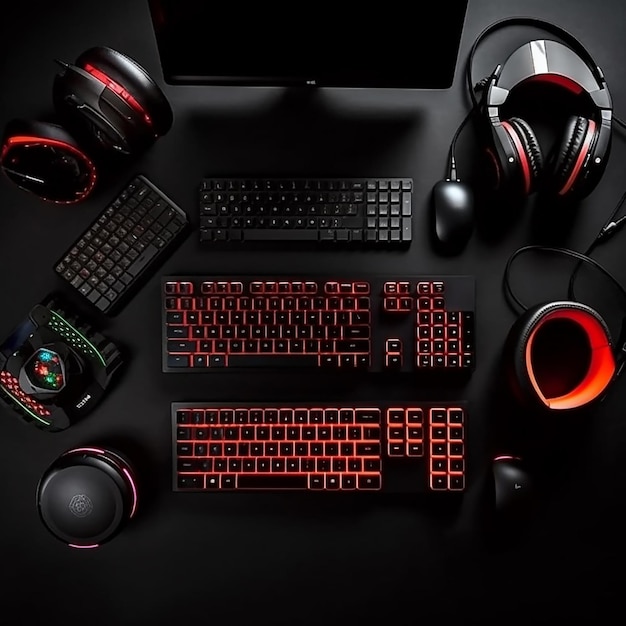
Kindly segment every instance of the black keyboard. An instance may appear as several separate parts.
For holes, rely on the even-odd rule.
[[[199,192],[200,242],[245,242],[254,241],[277,242],[329,242],[351,244],[371,244],[377,246],[408,244],[412,238],[412,195],[413,181],[409,178],[354,178],[344,179],[328,178],[306,179],[267,178],[263,179],[225,178],[207,178],[202,181]]]
[[[53,270],[83,297],[103,313],[112,315],[118,312],[140,285],[141,281],[182,239],[190,226],[185,212],[143,175],[138,175],[131,180],[56,263]]]
[[[401,493],[464,492],[466,484],[466,443],[467,408],[465,403],[419,402],[386,403],[211,403],[172,403],[171,408],[173,444],[173,491],[272,491],[285,489],[319,491],[377,491]]]
[[[475,367],[475,317],[474,278],[470,276],[400,276],[314,278],[302,276],[162,276],[163,372],[213,372],[227,369],[303,367],[341,371],[360,370],[378,372],[470,372]]]

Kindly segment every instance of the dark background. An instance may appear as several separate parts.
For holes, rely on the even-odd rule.
[[[49,206],[3,180],[0,184],[0,334],[4,337],[56,284],[52,265],[134,172],[145,173],[197,220],[197,187],[204,175],[409,176],[415,180],[414,242],[404,251],[294,251],[234,252],[200,249],[196,230],[106,329],[128,354],[128,363],[117,385],[92,414],[65,432],[50,434],[22,424],[7,411],[0,422],[0,623],[8,626],[81,622],[94,625],[400,623],[487,623],[591,619],[622,609],[623,517],[626,388],[618,381],[602,403],[576,416],[541,416],[522,410],[508,398],[499,375],[502,344],[515,317],[501,293],[502,272],[508,256],[521,245],[540,243],[585,250],[624,192],[625,135],[616,125],[610,161],[603,179],[590,197],[565,212],[543,197],[534,195],[518,210],[504,202],[481,211],[475,234],[461,255],[443,256],[434,249],[429,238],[427,212],[430,189],[444,174],[449,141],[468,108],[463,69],[471,43],[486,25],[505,16],[528,15],[552,21],[580,38],[606,75],[617,116],[626,116],[626,67],[622,61],[626,4],[616,1],[470,0],[454,85],[446,91],[358,90],[287,91],[268,88],[164,86],[146,2],[136,0],[23,2],[4,9],[0,21],[0,123],[15,117],[54,119],[51,94],[56,58],[72,61],[88,46],[109,45],[137,59],[163,87],[176,115],[173,129],[138,159],[103,171],[95,194],[79,206]],[[424,385],[411,376],[395,380],[370,375],[355,383],[323,382],[291,372],[181,376],[161,374],[159,274],[315,272],[365,276],[369,273],[470,274],[476,276],[478,367],[466,385]],[[314,497],[310,495],[180,494],[171,492],[170,401],[278,399],[467,399],[470,405],[468,490],[459,509],[451,512],[426,497],[401,501],[378,497]],[[83,444],[112,445],[127,453],[135,463],[141,487],[139,514],[116,539],[96,550],[72,550],[50,536],[37,518],[34,490],[43,471],[63,450]],[[488,473],[491,455],[509,451],[525,453],[533,463],[538,506],[524,528],[496,537],[491,531]],[[569,264],[557,258],[522,258],[514,276],[516,289],[527,303],[563,297]],[[538,31],[517,27],[496,33],[478,48],[475,75],[480,77]],[[583,273],[578,293],[615,327],[621,303],[600,278]],[[460,177],[471,180],[480,147],[471,128],[458,141]],[[620,281],[626,282],[620,234],[595,253]],[[383,28],[406,16],[386,13],[384,5],[376,8]],[[211,51],[211,27],[230,28],[239,49],[235,25],[207,25],[207,49]]]

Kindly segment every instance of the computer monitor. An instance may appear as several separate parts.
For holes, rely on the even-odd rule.
[[[418,4],[410,11],[406,3],[395,2],[333,10],[325,6],[276,3],[208,2],[201,0],[148,0],[164,78],[167,84],[198,85],[316,86],[321,87],[429,89],[448,89],[453,83],[468,0],[440,0],[423,8]]]

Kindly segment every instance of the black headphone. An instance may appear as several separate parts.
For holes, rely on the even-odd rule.
[[[73,203],[84,199],[90,194],[96,183],[97,171],[93,156],[83,146],[93,149],[94,153],[131,155],[145,149],[159,137],[168,132],[173,122],[173,114],[169,102],[159,87],[143,68],[131,58],[109,47],[93,47],[82,53],[74,64],[57,61],[64,69],[54,77],[53,99],[56,112],[69,130],[58,124],[18,119],[10,121],[5,130],[0,151],[0,166],[11,181],[46,200],[59,203]]]
[[[472,44],[466,67],[466,80],[472,104],[472,108],[455,133],[450,148],[447,180],[456,180],[455,144],[461,130],[472,116],[479,115],[479,126],[490,172],[490,186],[492,191],[509,193],[522,198],[540,190],[562,199],[577,200],[589,194],[599,182],[606,167],[610,152],[612,131],[612,101],[603,73],[584,46],[569,32],[549,22],[529,17],[512,17],[498,21],[485,28]],[[571,115],[565,123],[561,138],[549,156],[543,154],[538,138],[529,122],[518,116],[504,117],[503,111],[512,93],[518,94],[531,84],[553,85],[588,114]],[[487,77],[475,84],[472,73],[474,55],[480,42],[494,31],[509,25],[535,26],[554,34],[566,43],[543,39],[532,40],[518,48]]]
[[[603,73],[583,46],[568,33],[551,25],[550,28],[570,45],[550,40],[533,40],[516,49],[502,65],[497,66],[486,84],[482,111],[487,127],[487,152],[495,167],[495,183],[497,188],[512,187],[514,192],[527,195],[540,188],[557,196],[581,198],[587,196],[596,186],[604,172],[610,151],[612,110],[611,99]],[[545,164],[539,142],[530,124],[520,117],[503,118],[501,110],[513,89],[522,89],[531,82],[553,84],[578,98],[586,96],[592,108],[592,116],[574,115],[568,118],[558,147]],[[514,23],[537,24],[536,20],[527,21],[520,19]]]
[[[581,408],[603,397],[609,386],[619,375],[624,364],[626,340],[626,317],[623,318],[619,338],[614,343],[606,322],[593,308],[575,300],[571,281],[568,299],[541,303],[527,308],[513,293],[510,283],[510,272],[513,261],[521,254],[530,251],[561,254],[577,259],[579,264],[586,263],[598,269],[617,287],[626,303],[626,291],[610,273],[592,258],[569,249],[532,245],[518,249],[508,260],[504,274],[504,287],[509,305],[523,312],[510,329],[504,345],[503,355],[505,372],[515,397],[524,405],[551,411],[564,411]]]

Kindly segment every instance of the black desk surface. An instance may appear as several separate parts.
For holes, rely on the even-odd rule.
[[[306,93],[263,88],[171,87],[163,85],[146,2],[62,2],[51,3],[18,2],[0,18],[0,120],[53,118],[51,91],[55,57],[71,61],[91,45],[106,44],[135,57],[162,84],[175,112],[174,128],[136,161],[104,173],[97,191],[84,203],[71,207],[51,206],[3,181],[0,185],[0,333],[4,337],[32,306],[57,285],[51,265],[134,172],[145,172],[187,211],[197,227],[196,198],[199,180],[206,174],[386,175],[414,177],[415,239],[407,251],[387,251],[229,252],[200,249],[196,230],[158,273],[174,273],[325,272],[341,267],[344,273],[470,273],[477,278],[478,368],[465,386],[420,389],[410,377],[396,382],[370,377],[343,390],[339,382],[321,390],[313,377],[267,375],[174,376],[162,374],[158,274],[106,328],[131,355],[117,387],[91,415],[65,432],[50,434],[25,425],[6,412],[0,424],[0,566],[2,624],[232,624],[415,623],[458,618],[462,624],[591,616],[617,608],[622,594],[619,564],[624,555],[623,510],[626,387],[619,381],[602,404],[578,417],[540,417],[521,412],[501,394],[498,356],[514,316],[502,296],[501,283],[505,261],[518,246],[537,243],[586,249],[623,192],[624,133],[616,126],[610,163],[597,189],[566,217],[551,213],[551,203],[533,196],[513,219],[495,215],[481,222],[464,252],[448,258],[435,253],[429,240],[426,217],[430,189],[444,174],[449,141],[468,108],[463,69],[471,42],[488,23],[512,15],[532,15],[557,23],[581,39],[606,74],[617,116],[626,115],[626,67],[622,61],[626,6],[623,2],[471,0],[454,85],[443,92],[334,90]],[[469,489],[458,512],[444,514],[426,500],[410,502],[371,497],[333,499],[260,494],[248,495],[175,494],[171,490],[170,401],[279,399],[287,388],[292,398],[462,398],[470,401]],[[43,469],[66,448],[87,443],[110,443],[132,455],[142,482],[139,516],[116,539],[96,550],[72,550],[50,536],[39,521],[34,504],[35,488]],[[542,444],[537,480],[540,505],[525,531],[496,546],[489,544],[482,500],[489,458],[504,447],[494,434],[510,418],[527,432],[519,437]],[[539,267],[527,258],[531,271],[517,273],[517,285],[526,299],[563,295],[563,265],[553,258]],[[515,29],[487,40],[476,58],[476,75],[482,75],[536,31]],[[626,282],[619,237],[597,250],[597,256],[621,281]],[[478,149],[472,129],[459,140],[460,175],[469,171]],[[211,48],[210,28],[232,26],[208,24],[206,53],[229,54]],[[379,8],[380,28],[391,17]]]

